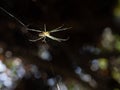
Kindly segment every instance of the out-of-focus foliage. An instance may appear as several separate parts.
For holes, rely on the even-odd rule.
[[[40,75],[38,69],[36,65],[28,65],[31,67],[27,68],[29,66],[25,66],[25,63],[18,57],[12,56],[12,52],[10,51],[4,51],[3,47],[0,47],[0,89],[3,90],[11,90],[15,89],[17,85],[22,79],[23,78],[27,76],[29,76],[33,74],[35,78],[40,78]],[[6,54],[3,54],[4,53]]]
[[[92,60],[91,65],[91,70],[93,71],[97,71],[99,69],[104,70],[108,69],[108,60],[105,58],[100,58]]]
[[[115,57],[117,58],[113,58],[112,63],[112,68],[111,66],[112,72],[111,73],[113,78],[120,84],[120,57]]]
[[[111,29],[107,27],[106,29],[105,27],[104,33],[103,31],[101,43],[103,48],[105,49],[103,50],[116,51],[114,50],[120,51],[120,35],[116,34],[113,34]]]
[[[105,28],[105,29],[102,35],[102,42],[101,40],[102,45],[105,49],[112,50],[114,49],[114,44],[115,38],[113,34],[112,33],[111,29],[109,27]]]
[[[118,18],[120,18],[120,0],[117,0],[118,3],[117,4],[115,8],[114,9],[114,16]]]

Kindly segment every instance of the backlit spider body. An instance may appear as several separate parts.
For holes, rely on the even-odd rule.
[[[44,36],[49,37],[50,35],[50,33],[48,32],[43,32],[39,34],[39,37],[46,37]]]
[[[23,23],[17,18],[10,13],[4,9],[0,7],[0,9],[6,13],[13,18],[18,22],[20,23],[18,24],[20,24],[26,29],[24,30],[38,32],[39,34],[38,33],[38,38],[33,40],[28,40],[34,42],[41,40],[45,42],[46,42],[46,37],[59,42],[68,40],[68,38],[66,39],[57,38],[53,36],[49,35],[52,33],[65,30],[69,29],[71,28],[61,28],[64,26],[61,26],[57,28],[50,31],[48,31],[46,30],[46,26],[44,23],[44,30],[43,31],[29,28],[28,29],[27,25],[26,25]]]
[[[35,42],[39,40],[43,39],[44,42],[46,42],[46,38],[50,38],[51,39],[59,42],[68,40],[68,38],[66,39],[57,38],[53,36],[50,35],[51,33],[65,30],[70,29],[68,28],[62,28],[62,26],[59,27],[50,31],[46,31],[46,25],[44,23],[44,31],[37,30],[29,29],[27,30],[38,32],[39,33],[38,36],[39,38],[32,40],[29,41]]]

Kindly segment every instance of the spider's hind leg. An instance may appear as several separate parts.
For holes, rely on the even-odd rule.
[[[45,43],[46,43],[46,37],[44,37],[42,41]]]
[[[39,38],[33,40],[29,40],[29,41],[34,42],[41,40],[43,37]]]

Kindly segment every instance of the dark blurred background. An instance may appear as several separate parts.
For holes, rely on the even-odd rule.
[[[55,90],[120,90],[120,60],[119,56],[120,52],[120,30],[119,32],[120,26],[120,0],[0,0],[0,6],[16,17],[31,28],[39,29],[39,28],[43,29],[43,25],[46,24],[47,30],[51,30],[64,24],[64,27],[72,27],[71,29],[64,31],[52,34],[57,37],[63,38],[70,37],[68,41],[62,42],[57,42],[53,40],[47,38],[47,43],[43,43],[42,41],[32,42],[28,41],[31,39],[34,39],[38,33],[26,31],[20,23],[10,16],[4,12],[5,11],[0,10],[0,48],[4,50],[0,53],[1,59],[5,64],[4,59],[8,57],[5,56],[7,51],[13,52],[11,53],[14,55],[8,58],[12,58],[14,56],[22,58],[22,61],[25,65],[26,72],[28,72],[29,64],[34,64],[40,70],[37,70],[41,73],[41,77],[39,79],[34,77],[25,76],[18,81],[18,85],[15,86],[14,90],[50,90],[48,89]],[[53,82],[48,83],[49,80],[53,80]],[[4,84],[1,84],[1,88],[3,88],[2,85],[6,87]],[[53,77],[55,80],[54,82]]]

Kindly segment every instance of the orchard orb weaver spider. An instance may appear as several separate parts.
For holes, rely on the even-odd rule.
[[[63,25],[50,31],[47,31],[46,29],[46,25],[44,23],[44,31],[37,30],[33,29],[29,29],[27,30],[38,32],[39,34],[38,33],[39,38],[32,40],[28,40],[34,42],[35,42],[39,40],[43,39],[44,42],[46,42],[46,38],[50,38],[51,39],[59,42],[68,40],[68,37],[67,39],[57,38],[53,36],[49,35],[52,33],[61,31],[66,30],[71,28],[72,27],[68,28],[63,28],[62,29]]]

